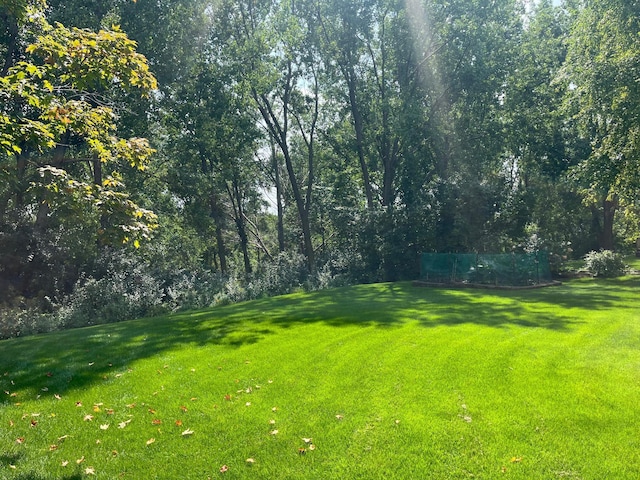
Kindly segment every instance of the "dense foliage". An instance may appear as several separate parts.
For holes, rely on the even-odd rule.
[[[550,2],[458,0],[443,3],[430,0],[174,0],[166,2],[116,0],[76,1],[15,0],[0,2],[0,300],[4,330],[16,333],[89,322],[107,321],[333,284],[416,278],[419,252],[500,252],[548,250],[556,269],[562,262],[601,248],[625,250],[639,233],[638,212],[640,106],[638,4],[615,0]]]

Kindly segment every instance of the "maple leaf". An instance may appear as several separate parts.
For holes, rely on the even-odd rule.
[[[54,451],[58,449],[58,445],[53,444],[51,445],[50,446],[49,451]]]
[[[229,469],[230,468],[226,465],[222,465],[220,468],[220,472],[223,473],[227,472]]]
[[[54,398],[57,400],[61,400],[62,397],[58,394],[54,394]]]
[[[19,437],[16,439],[16,443],[21,444],[23,444],[25,442],[25,438],[23,437]]]
[[[110,425],[108,424],[103,424],[99,426],[101,430],[106,430],[108,429]]]
[[[175,423],[175,425],[179,427],[183,425],[183,422],[180,420],[176,420]]]
[[[86,414],[83,418],[84,421],[92,421],[94,417],[90,414]]]
[[[308,444],[312,442],[312,438],[303,438],[305,437],[302,438],[303,442]]]
[[[335,416],[337,420],[343,420],[344,416],[339,414]]]
[[[84,472],[87,475],[95,475],[95,471],[94,467],[87,467]]]
[[[276,435],[280,432],[276,429],[273,430],[269,433],[272,435]]]
[[[76,407],[82,407],[82,402],[80,401],[76,401],[75,404]]]
[[[275,419],[271,419],[269,422],[269,424],[273,425],[277,422],[276,421]]]
[[[61,462],[61,466],[64,467],[66,467],[69,463],[69,461],[68,460],[64,460]]]
[[[190,429],[187,429],[182,432],[182,436],[188,436],[193,434],[194,432],[194,431]]]
[[[132,420],[127,420],[129,421],[124,421],[119,423],[118,426],[118,428],[122,429],[126,427],[131,421]]]
[[[249,407],[250,405],[251,407],[251,402],[246,402],[245,406]]]
[[[163,422],[159,419],[153,419],[152,422],[153,425],[159,425]]]
[[[299,448],[298,449],[298,453],[302,455],[306,453],[306,448],[302,447],[301,447]]]
[[[146,441],[146,445],[148,446],[154,443],[155,442],[155,438],[150,438],[150,439]]]
[[[112,409],[106,409],[105,412],[108,415],[112,415],[116,412]]]

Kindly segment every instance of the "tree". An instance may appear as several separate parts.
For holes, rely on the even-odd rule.
[[[614,249],[613,225],[616,213],[622,202],[632,203],[637,197],[637,190],[640,183],[640,67],[640,35],[640,3],[620,0],[600,0],[586,3],[575,12],[576,17],[570,33],[567,60],[560,79],[566,87],[566,111],[578,121],[583,137],[591,144],[591,153],[572,170],[573,177],[579,184],[586,202],[600,205],[602,220],[599,247],[605,249]]]
[[[126,164],[140,170],[146,168],[154,151],[145,138],[121,138],[117,133],[119,105],[115,100],[118,96],[138,92],[144,96],[156,88],[156,80],[150,72],[145,58],[136,52],[135,43],[117,28],[96,32],[47,23],[41,10],[32,6],[21,10],[19,38],[10,38],[6,49],[7,59],[14,57],[12,44],[23,46],[19,61],[13,61],[0,80],[0,176],[3,181],[0,190],[0,222],[7,233],[17,222],[33,230],[30,235],[43,235],[65,224],[77,224],[80,218],[85,224],[86,241],[120,244],[130,242],[137,245],[141,239],[148,239],[156,223],[156,215],[132,202],[117,168]],[[16,11],[11,4],[1,12],[7,17],[15,18]]]

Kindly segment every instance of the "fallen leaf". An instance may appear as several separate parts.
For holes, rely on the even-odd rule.
[[[163,422],[159,419],[153,419],[152,422],[153,425],[159,425]]]
[[[250,405],[251,407],[251,402],[246,402],[245,406],[249,407]]]
[[[19,437],[16,439],[16,443],[21,444],[23,444],[25,442],[25,438],[23,437]]]
[[[231,400],[231,396],[230,394],[226,394],[224,397],[224,398],[226,401],[230,401]]]
[[[336,414],[336,419],[341,420],[343,420],[344,416],[339,414],[337,416]]]
[[[84,472],[87,475],[95,475],[95,471],[94,467],[87,467]]]
[[[83,418],[84,421],[92,421],[94,417],[90,414],[86,414]]]
[[[522,457],[512,457],[510,461],[512,463],[520,463],[522,461]]]
[[[108,429],[110,425],[108,424],[103,424],[99,426],[101,430],[106,430]]]
[[[53,373],[51,372],[47,372],[46,375],[48,377],[52,377],[53,375]]]
[[[10,468],[14,470],[18,468],[14,465],[12,463],[11,465],[10,463],[9,468]]]
[[[148,413],[152,414],[152,415],[156,414],[156,411],[153,409],[148,409]]]
[[[64,435],[60,437],[58,437],[58,442],[61,442],[65,440],[69,437],[68,435]]]
[[[65,460],[61,462],[61,466],[64,467],[66,467],[69,463],[69,461]]]
[[[275,419],[271,419],[269,422],[269,424],[273,425],[277,422],[276,421]]]
[[[54,394],[54,398],[57,400],[61,400],[62,397],[58,394]]]
[[[247,458],[246,461],[247,464],[252,465],[256,463],[255,459],[251,458]]]
[[[273,412],[276,412],[278,410],[277,407],[274,406],[272,409]]]
[[[94,413],[99,413],[101,410],[99,406],[95,405],[93,408]]]
[[[298,448],[298,453],[301,454],[301,455],[306,453],[306,448],[302,447]]]
[[[131,403],[131,404],[126,405],[126,407],[132,409],[136,407],[136,404],[135,403]]]
[[[465,422],[470,423],[472,422],[472,418],[468,415],[464,415],[463,417],[462,415],[462,418]]]
[[[50,444],[49,451],[54,451],[58,449],[58,445],[52,444],[51,446]]]
[[[150,439],[146,441],[146,445],[148,446],[154,443],[155,442],[155,438],[150,438]]]
[[[195,432],[190,429],[186,429],[186,430],[182,432],[182,435],[185,436],[191,435]]]
[[[125,428],[131,421],[131,418],[130,420],[124,421],[119,423],[118,426],[121,429]]]
[[[187,412],[188,410],[186,406],[180,406],[180,410],[184,412]]]
[[[276,435],[280,432],[276,429],[274,430],[273,430],[269,433],[272,435]]]
[[[176,420],[175,423],[175,425],[179,427],[183,425],[183,422],[180,420]]]
[[[76,460],[76,462],[78,465],[84,462],[85,461],[85,457],[83,455],[81,458]]]
[[[16,424],[12,421],[14,420],[9,420],[9,423],[10,427],[14,427],[15,425]]]
[[[220,472],[223,473],[227,472],[229,469],[230,468],[226,465],[222,465],[220,469]]]
[[[36,427],[38,423],[38,422],[32,419],[30,422],[30,428]]]
[[[108,415],[113,415],[115,413],[113,409],[106,409],[105,412]]]
[[[308,444],[312,442],[312,438],[305,438],[303,437],[302,439],[304,443]]]
[[[76,407],[82,407],[82,402],[80,401],[76,401],[75,404]]]
[[[49,388],[48,390],[48,387],[43,387],[41,390],[41,391],[46,392],[48,392]]]

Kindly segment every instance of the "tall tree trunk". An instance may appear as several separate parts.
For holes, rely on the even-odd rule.
[[[270,141],[272,150],[272,156],[274,175],[274,179],[276,191],[277,224],[277,231],[279,252],[285,252],[284,224],[284,209],[282,199],[283,194],[280,175],[280,168],[277,157],[275,143],[272,137],[270,137]]]
[[[309,212],[310,191],[314,173],[310,170],[306,199],[303,197],[293,164],[288,142],[288,135],[291,92],[293,88],[293,73],[291,60],[287,64],[287,70],[284,83],[284,91],[282,95],[282,119],[278,117],[274,111],[272,103],[265,94],[260,94],[254,89],[252,93],[259,110],[272,137],[278,145],[283,155],[288,176],[296,205],[303,234],[303,241],[308,270],[313,273],[315,266],[315,262],[310,225]]]
[[[614,236],[613,229],[615,214],[619,204],[618,196],[614,194],[610,197],[605,198],[603,202],[603,218],[602,231],[600,232],[599,245],[601,249],[610,250],[614,250]]]
[[[349,95],[349,102],[352,115],[356,139],[356,148],[361,169],[368,209],[372,211],[374,207],[373,196],[370,177],[365,155],[364,146],[364,127],[362,117],[358,103],[356,91],[356,81],[355,72],[352,65],[349,68],[344,70],[344,75],[348,85]]]
[[[227,183],[227,191],[233,207],[234,215],[234,220],[240,241],[241,250],[243,255],[245,273],[247,276],[251,274],[252,270],[248,248],[248,239],[243,201],[241,190],[239,184],[238,179],[234,178],[230,187]]]
[[[223,236],[224,214],[223,210],[216,193],[212,193],[210,197],[210,205],[211,217],[213,218],[215,225],[215,231],[218,255],[220,262],[220,269],[222,273],[227,273],[228,268],[227,265],[226,249]]]

